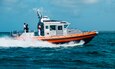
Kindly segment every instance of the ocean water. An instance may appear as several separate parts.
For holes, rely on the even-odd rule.
[[[0,35],[0,69],[115,69],[115,32],[100,32],[91,42],[86,45],[79,45],[68,43],[70,44],[59,45],[55,45],[47,42],[39,41],[34,41],[30,40],[24,41],[14,40],[9,37],[10,33],[5,33],[1,32]]]

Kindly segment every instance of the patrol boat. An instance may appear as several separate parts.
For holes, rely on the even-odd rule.
[[[45,16],[41,17],[43,16],[40,14],[41,13],[37,11],[37,15],[39,19],[38,26],[37,25],[38,29],[36,30],[38,30],[37,34],[34,32],[24,32],[20,34],[13,34],[14,38],[20,40],[24,40],[28,38],[31,39],[45,41],[55,44],[61,44],[70,42],[79,43],[82,41],[85,42],[82,44],[86,44],[94,38],[98,33],[99,32],[93,31],[87,32],[83,32],[79,30],[70,29],[68,28],[70,24],[69,22],[57,20],[51,20],[49,17]]]

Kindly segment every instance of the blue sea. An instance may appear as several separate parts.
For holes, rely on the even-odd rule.
[[[6,32],[1,32],[0,35],[0,69],[115,69],[115,32],[99,32],[99,33],[91,42],[86,45],[73,45],[69,44],[61,45],[54,45],[50,43],[39,41],[30,41],[32,40],[24,41],[14,40],[10,38],[10,33]]]

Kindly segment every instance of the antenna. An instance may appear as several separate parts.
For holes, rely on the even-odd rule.
[[[37,14],[39,21],[40,23],[42,18],[41,10],[37,8],[33,8],[33,9]]]
[[[37,9],[37,15],[40,20],[42,17],[41,13],[39,9]]]

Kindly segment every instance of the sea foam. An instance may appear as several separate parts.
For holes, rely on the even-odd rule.
[[[70,43],[62,44],[53,44],[45,41],[41,41],[29,39],[25,40],[18,40],[8,37],[1,37],[0,40],[0,47],[24,47],[22,48],[31,47],[40,47],[41,48],[46,47],[50,48],[61,47],[70,47],[82,45],[84,44],[84,41],[80,41],[80,43],[68,42]]]

